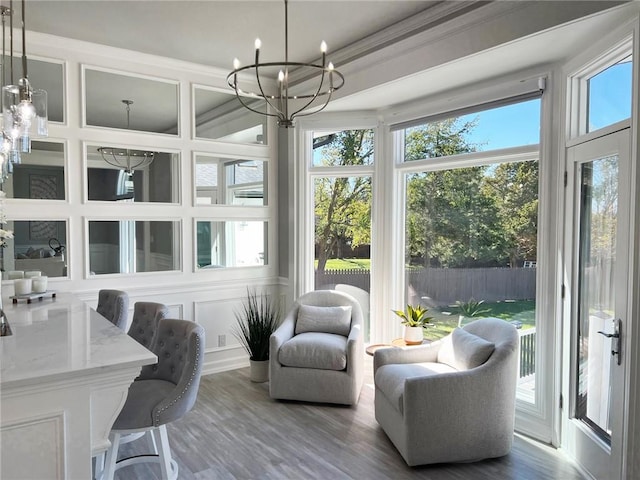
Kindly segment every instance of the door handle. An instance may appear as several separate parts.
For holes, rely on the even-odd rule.
[[[621,366],[621,334],[622,324],[621,319],[618,319],[612,323],[614,323],[614,333],[607,333],[603,331],[596,332],[608,338],[613,339],[612,346],[611,355],[615,357],[617,356],[617,364]]]
[[[597,333],[601,334],[606,337],[609,338],[618,338],[620,337],[619,333],[607,333],[603,331],[598,331]]]

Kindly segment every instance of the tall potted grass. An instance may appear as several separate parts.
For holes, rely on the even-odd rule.
[[[249,355],[250,365],[250,380],[258,383],[268,381],[269,347],[269,339],[280,323],[280,310],[267,294],[263,293],[259,295],[254,291],[247,290],[247,296],[242,305],[241,309],[235,312],[237,324],[233,332],[235,336]]]

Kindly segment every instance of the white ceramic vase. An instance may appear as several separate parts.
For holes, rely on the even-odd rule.
[[[265,382],[269,380],[269,360],[260,361],[256,361],[250,360],[250,381],[257,383],[261,383]]]
[[[423,343],[424,336],[423,331],[423,327],[415,327],[405,326],[404,335],[404,341],[409,345],[415,345]]]

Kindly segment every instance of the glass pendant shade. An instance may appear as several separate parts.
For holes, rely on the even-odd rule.
[[[31,134],[31,138],[42,138],[48,136],[48,127],[47,92],[42,89],[34,89],[32,93],[32,102],[35,109],[35,118],[32,124],[33,126]]]
[[[7,85],[2,87],[3,103],[3,125],[5,134],[11,139],[14,140],[21,135],[20,119],[18,115],[18,107],[20,103],[19,87],[16,85]]]

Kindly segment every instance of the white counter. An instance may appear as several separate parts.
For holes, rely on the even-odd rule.
[[[156,362],[155,356],[84,303],[69,294],[59,294],[55,299],[44,299],[31,304],[4,302],[5,310],[13,335],[0,338],[0,432],[1,450],[0,479],[33,478],[43,479],[52,478],[87,479],[91,477],[91,456],[108,447],[108,433],[126,398],[128,387],[144,365]]]

